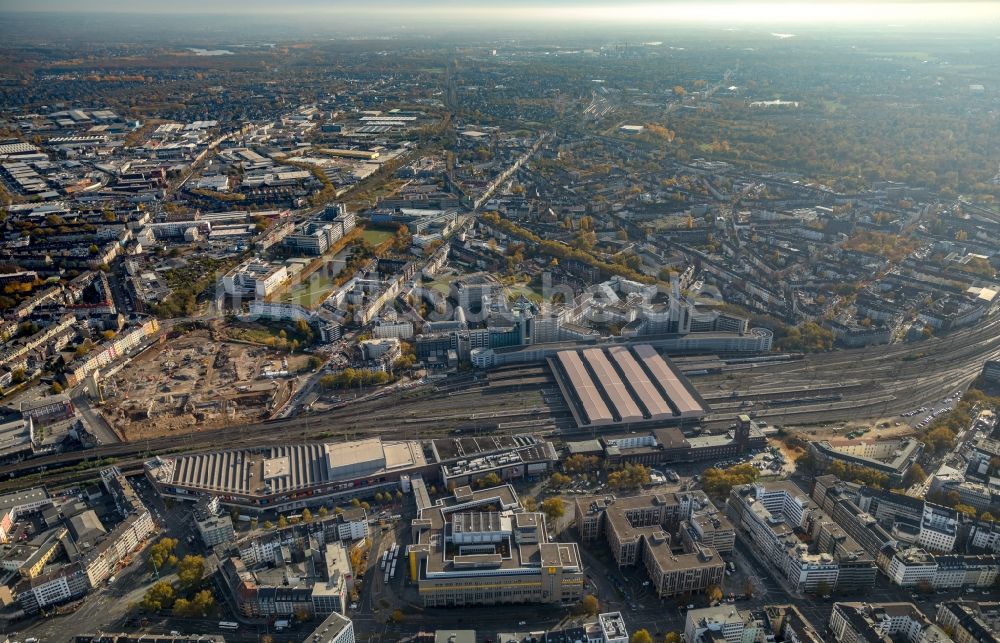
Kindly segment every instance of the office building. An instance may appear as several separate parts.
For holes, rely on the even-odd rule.
[[[924,504],[920,527],[918,542],[921,547],[933,552],[949,553],[954,550],[958,529],[958,513],[953,509],[928,502]]]
[[[724,576],[724,562],[716,550],[691,538],[672,538],[695,510],[715,509],[703,494],[684,494],[644,495],[620,499],[613,496],[580,498],[575,501],[576,523],[583,541],[595,541],[603,535],[618,566],[623,567],[643,564],[654,589],[660,597],[702,592],[711,585],[720,585]]]
[[[473,491],[469,486],[455,488],[452,496],[433,505],[425,505],[426,495],[417,495],[419,515],[411,524],[412,543],[407,551],[410,580],[416,583],[421,601],[427,607],[504,604],[509,603],[573,603],[583,596],[584,576],[580,553],[576,543],[551,542],[548,538],[544,514],[525,511],[511,485]]]
[[[367,513],[363,507],[351,507],[349,506],[336,515],[337,525],[337,534],[339,539],[343,541],[348,540],[352,541],[366,538],[369,534],[368,518]]]
[[[262,299],[270,295],[289,278],[286,266],[278,264],[273,264],[255,259],[251,259],[235,267],[224,275],[222,280],[224,289],[227,295],[234,297],[258,298]]]
[[[303,640],[303,643],[355,643],[355,636],[353,622],[348,618],[335,612],[328,615],[316,628],[312,633]]]
[[[206,496],[197,502],[192,513],[192,521],[204,545],[209,548],[235,540],[235,532],[232,517],[228,512],[223,513],[218,496]]]

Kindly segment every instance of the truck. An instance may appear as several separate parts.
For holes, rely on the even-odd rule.
[[[289,620],[285,619],[276,620],[274,624],[274,628],[276,632],[281,632],[288,628],[290,624]]]

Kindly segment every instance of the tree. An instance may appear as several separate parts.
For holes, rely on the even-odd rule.
[[[580,454],[575,454],[565,459],[563,463],[563,469],[569,473],[584,473],[591,472],[598,468],[600,460],[595,456],[587,456]]]
[[[303,522],[311,522],[313,518],[312,512],[307,508],[302,510],[301,518]]]
[[[954,505],[953,509],[959,513],[963,515],[971,518],[975,518],[977,514],[977,510],[973,507],[966,504],[960,503],[955,505]]]
[[[650,473],[648,468],[643,465],[635,464],[626,464],[621,470],[613,471],[608,474],[608,484],[611,488],[616,490],[625,489],[634,489],[650,483]]]
[[[939,454],[951,450],[954,445],[956,434],[952,430],[945,426],[938,426],[928,431],[924,434],[922,439],[935,454]]]
[[[60,382],[53,382],[51,386],[51,391],[53,394],[57,394],[57,395],[63,392],[63,387],[58,383]]]
[[[205,562],[203,556],[191,555],[186,555],[180,562],[177,573],[178,579],[183,587],[192,588],[202,581],[205,571]]]
[[[996,518],[988,511],[984,511],[979,517],[980,521],[991,522],[995,522]]]
[[[395,494],[395,500],[400,503],[403,499],[403,495],[402,490],[397,490]]]
[[[565,512],[565,508],[564,503],[560,497],[552,497],[543,501],[541,505],[541,509],[550,522],[554,522],[559,518],[563,516]]]
[[[558,472],[554,472],[550,477],[550,485],[558,487],[567,485],[572,482],[572,478],[566,475],[562,474]]]
[[[183,598],[178,598],[173,605],[173,611],[176,616],[191,617],[199,616],[196,612],[197,608],[193,604],[193,603]]]
[[[149,564],[155,571],[161,569],[167,564],[172,552],[178,543],[177,539],[169,538],[164,538],[149,548],[148,560]],[[176,556],[172,559],[176,562]]]
[[[813,473],[816,469],[816,459],[810,451],[806,451],[795,458],[795,469],[801,473]]]
[[[141,608],[151,611],[158,611],[162,609],[168,609],[173,606],[175,599],[175,594],[172,585],[166,581],[159,581],[152,586],[145,594],[140,604]]]
[[[288,526],[288,522],[284,515],[280,515],[278,518],[277,524],[278,528],[282,529]]]
[[[645,629],[641,629],[636,631],[631,635],[630,639],[630,643],[653,643],[653,639],[649,632]]]
[[[593,616],[599,613],[600,609],[600,605],[598,599],[594,596],[590,594],[586,594],[579,602],[577,607],[577,611],[582,614]]]
[[[666,634],[664,639],[664,643],[681,643],[682,639],[681,640],[681,636],[678,632],[672,631]]]
[[[204,615],[211,611],[214,607],[215,603],[214,597],[211,591],[206,589],[197,592],[192,600],[193,604],[199,608],[201,615]]]
[[[918,484],[923,483],[927,476],[922,467],[917,463],[913,463],[904,477],[904,485],[908,487]]]
[[[273,528],[274,524],[269,520],[265,520],[263,524],[263,527],[268,530]]]
[[[477,484],[481,488],[489,488],[497,486],[502,483],[502,479],[495,472],[491,472],[479,480]]]
[[[325,506],[321,506],[318,511],[318,516],[322,519],[327,517],[329,512]]]
[[[532,512],[537,511],[538,507],[538,502],[534,497],[530,496],[525,496],[521,498],[522,502],[522,505],[526,511]]]
[[[397,624],[403,621],[405,617],[403,613],[400,609],[396,609],[392,612],[391,617],[392,621]]]
[[[721,588],[717,585],[714,584],[707,587],[706,592],[706,596],[708,600],[712,605],[721,601],[723,597],[723,593]]]

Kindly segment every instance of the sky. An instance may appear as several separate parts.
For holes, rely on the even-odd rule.
[[[434,20],[481,22],[527,23],[702,24],[856,24],[862,25],[901,24],[953,24],[1000,25],[1000,2],[985,0],[963,2],[896,0],[818,0],[813,2],[789,0],[708,0],[610,1],[578,0],[368,0],[364,2],[339,0],[168,0],[89,0],[83,5],[77,0],[0,0],[0,12],[80,12],[84,5],[87,13],[106,12],[121,14],[187,14],[192,13],[250,15],[353,17]]]

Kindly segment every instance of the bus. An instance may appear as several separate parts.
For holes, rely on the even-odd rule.
[[[380,570],[384,570],[386,567],[388,559],[389,553],[387,549],[383,554],[381,559],[380,566]]]
[[[239,624],[234,622],[220,621],[218,625],[220,629],[225,630],[235,631],[239,628]]]
[[[386,570],[384,574],[384,578],[383,580],[384,584],[388,584],[390,575],[390,571]]]

